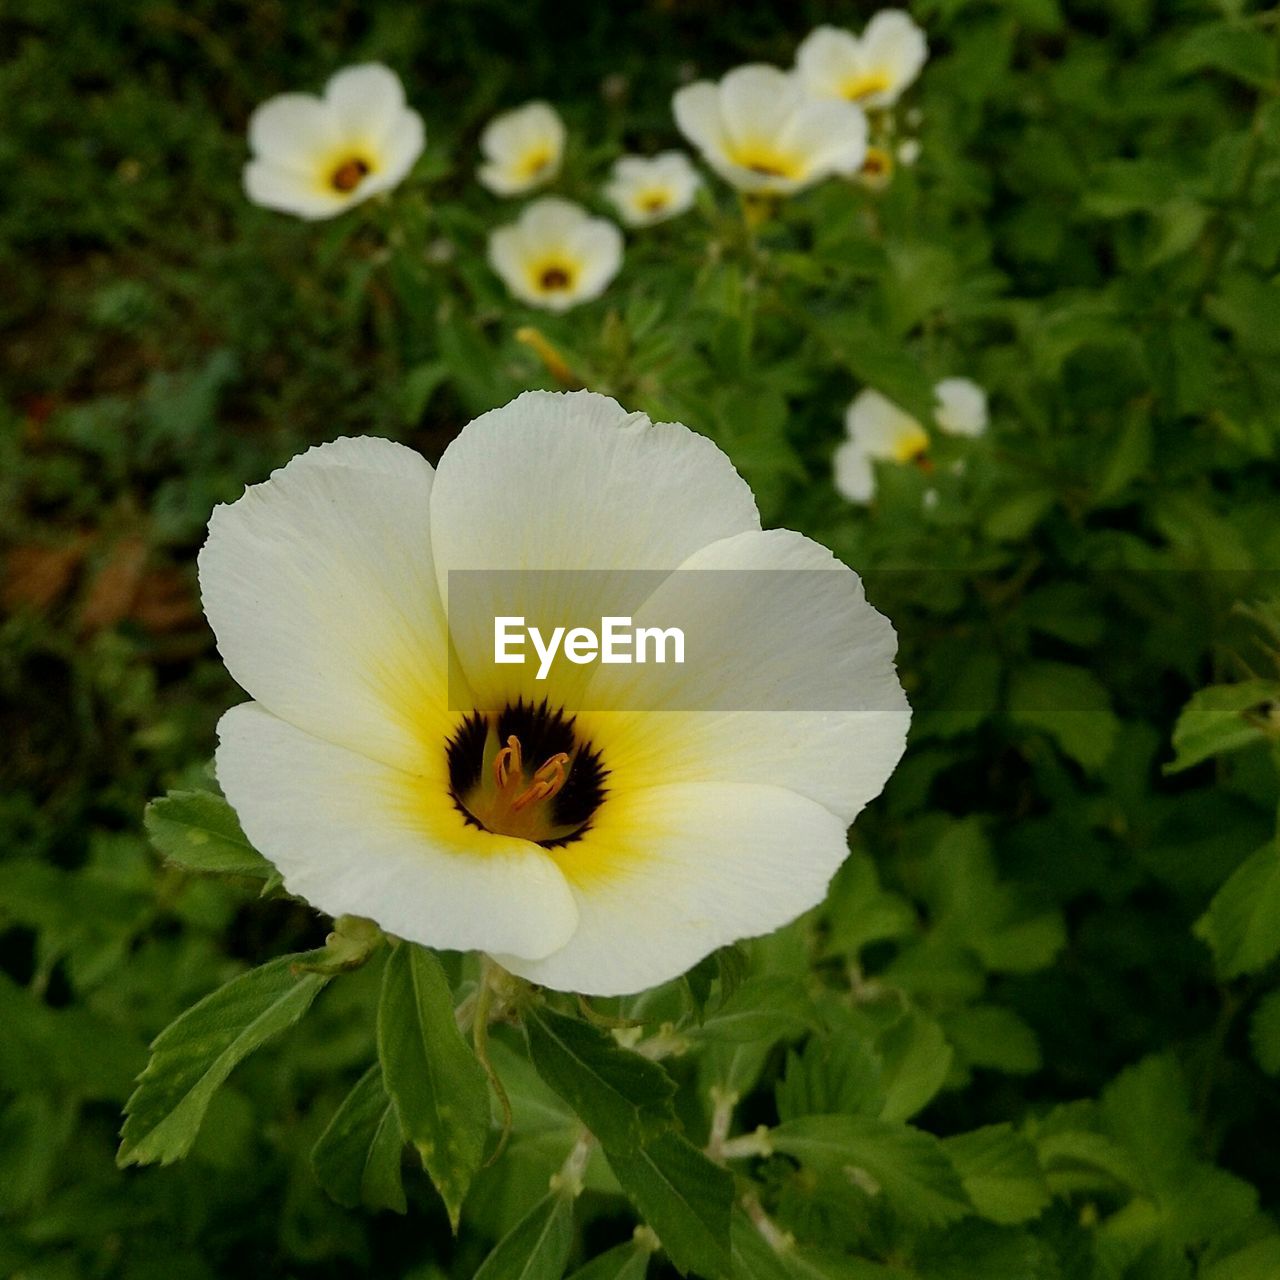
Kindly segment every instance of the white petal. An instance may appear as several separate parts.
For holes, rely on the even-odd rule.
[[[248,129],[250,147],[257,157],[271,161],[275,167],[292,169],[313,179],[319,165],[342,144],[343,140],[336,118],[328,104],[311,95],[288,93],[272,98],[255,109],[250,118]]]
[[[678,129],[709,158],[713,155],[723,156],[727,148],[728,138],[721,115],[719,90],[713,82],[703,81],[680,88],[673,97],[673,109]]]
[[[856,440],[846,440],[836,451],[833,462],[834,470],[834,485],[838,492],[852,502],[867,503],[874,497],[875,479],[870,457]]]
[[[231,505],[216,507],[198,564],[204,606],[229,672],[248,692],[274,714],[313,735],[397,767],[416,770],[446,730],[448,641],[430,547],[431,468],[417,452],[382,439],[349,439],[309,450]]]
[[[400,120],[405,110],[405,94],[399,78],[385,65],[370,63],[346,68],[333,76],[325,87],[325,98],[331,107],[346,140],[361,142],[378,149]]]
[[[859,68],[859,43],[852,33],[825,24],[815,29],[801,42],[796,54],[796,70],[807,91],[815,96],[839,98],[844,96],[843,86]]]
[[[833,174],[852,174],[858,171],[866,155],[868,128],[866,117],[861,108],[850,102],[831,100],[815,100],[804,104],[793,112],[780,136],[781,145],[806,157],[809,177],[824,177]]]
[[[636,992],[676,977],[719,946],[781,927],[823,899],[830,879],[848,852],[844,824],[824,808],[785,789],[739,784],[689,783],[608,797],[588,835],[556,852],[579,905],[579,928],[562,948],[537,962],[499,955],[498,959],[513,971],[535,982],[595,996]]]
[[[719,88],[721,114],[728,134],[733,142],[741,146],[768,140],[779,136],[791,113],[802,102],[802,95],[793,77],[779,68],[765,64],[750,64],[733,69],[722,78]]]
[[[791,530],[742,533],[695,552],[636,612],[634,626],[680,627],[685,637],[685,664],[596,666],[579,719],[586,735],[601,746],[612,784],[619,790],[675,782],[730,781],[777,785],[820,803],[847,823],[881,790],[903,753],[911,712],[893,666],[897,640],[891,624],[867,602],[859,578],[824,547]],[[591,710],[612,706],[626,709],[618,712]]]
[[[442,751],[437,769],[416,778],[302,733],[252,702],[231,709],[220,719],[217,776],[250,841],[281,871],[287,888],[326,913],[364,915],[399,937],[438,948],[500,950],[527,957],[542,957],[564,943],[576,927],[576,909],[562,873],[538,845],[467,828],[455,808],[435,790],[448,785]]]
[[[896,458],[898,448],[905,438],[923,435],[923,429],[916,419],[899,406],[874,389],[864,389],[854,400],[847,411],[846,424],[850,436],[871,458]]]
[[[590,219],[573,233],[569,241],[569,249],[582,263],[581,272],[574,291],[574,302],[597,298],[618,272],[622,264],[624,242],[622,234],[614,224],[603,219]]]
[[[977,384],[968,378],[954,377],[941,380],[935,387],[936,406],[934,415],[938,428],[952,434],[974,437],[983,434],[988,424],[988,406],[986,392]]]
[[[400,183],[412,168],[424,149],[425,131],[422,119],[416,112],[405,109],[393,123],[376,154],[377,169],[356,189],[364,196],[391,189]]]
[[[336,192],[331,193],[320,187],[312,176],[262,160],[253,160],[244,167],[243,180],[246,195],[254,203],[266,208],[288,213],[311,220],[333,217],[349,207],[353,200]]]
[[[876,14],[868,24],[861,38],[862,55],[868,67],[884,69],[891,76],[891,89],[867,98],[869,105],[890,106],[918,76],[927,58],[927,42],[922,30],[904,10],[885,10]]]
[[[534,624],[571,617],[575,625],[596,624],[600,598],[582,598],[588,586],[610,602],[607,613],[653,587],[646,577],[641,583],[628,570],[676,568],[696,550],[720,538],[760,526],[752,492],[716,445],[678,424],[652,424],[644,414],[629,414],[611,398],[592,393],[528,392],[471,423],[446,450],[440,462],[432,499],[432,539],[441,593],[448,599],[448,573],[459,570],[604,570],[585,585],[582,575],[543,575],[535,584],[542,594],[526,602],[525,615]],[[463,618],[455,608],[451,621],[458,656],[469,671],[493,658],[493,614],[506,612],[502,607],[486,609],[482,592],[470,597],[477,610]],[[524,666],[498,669],[513,680],[530,670]],[[488,683],[476,692],[495,699],[504,691]]]

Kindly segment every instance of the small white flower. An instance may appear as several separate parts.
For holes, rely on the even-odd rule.
[[[884,10],[874,15],[859,38],[849,31],[825,25],[814,29],[801,44],[796,55],[796,69],[807,90],[817,97],[843,99],[872,109],[892,106],[907,87],[916,80],[927,58],[927,43],[923,32],[904,10]]]
[[[557,197],[543,197],[525,208],[517,221],[494,230],[489,237],[489,262],[514,296],[530,304],[559,312],[599,296],[617,273],[622,262],[623,240],[620,230],[609,220],[591,217],[582,207]]]
[[[534,101],[499,115],[489,122],[480,137],[480,147],[485,161],[478,170],[479,181],[491,191],[502,196],[517,195],[531,190],[553,179],[561,168],[566,138],[565,126],[556,111],[546,102]]]
[[[421,116],[406,106],[403,87],[394,73],[381,64],[365,64],[341,70],[328,81],[322,97],[301,93],[282,94],[257,107],[249,120],[248,137],[253,156],[242,174],[246,194],[254,203],[311,220],[329,218],[376,194],[393,188],[405,177],[424,148],[425,134]]]
[[[678,90],[672,101],[677,125],[719,175],[745,193],[783,195],[796,192],[834,175],[856,174],[866,153],[867,123],[861,109],[848,102],[820,101],[808,96],[793,75],[764,64],[752,64],[731,70],[720,82],[701,81]]]
[[[897,149],[897,160],[903,167],[910,167],[917,163],[921,152],[921,144],[919,138],[906,138],[899,143]]]
[[[633,226],[653,225],[684,212],[692,206],[701,178],[687,156],[680,151],[667,151],[653,157],[625,156],[616,160],[605,194],[618,210],[623,220]]]
[[[656,424],[599,394],[531,392],[467,425],[433,469],[413,450],[378,438],[344,439],[312,449],[213,514],[199,564],[203,603],[229,671],[254,700],[229,709],[218,724],[217,778],[250,839],[279,869],[289,890],[329,913],[366,916],[400,938],[443,949],[484,950],[530,981],[589,994],[627,994],[673,978],[721,945],[778,928],[816,904],[848,852],[847,825],[882,788],[902,753],[910,712],[893,667],[894,629],[868,604],[857,576],[822,547],[789,530],[763,531],[751,492],[715,445],[678,424]],[[610,667],[620,682],[607,709],[585,695],[574,667],[536,684],[532,666],[492,666],[492,618],[445,606],[453,570],[595,570],[534,576],[516,610],[532,618],[594,619],[624,606],[641,614],[654,590],[649,574],[629,588],[627,571],[666,570],[768,570],[779,594],[765,609],[754,596],[711,622],[716,653],[690,669],[702,711],[642,710],[640,666]],[[705,592],[705,572],[683,576],[685,592]],[[856,691],[857,710],[834,705],[846,685]],[[813,645],[793,643],[797,618]]]
[[[981,435],[988,425],[988,406],[987,395],[983,388],[971,380],[959,377],[943,379],[936,385],[934,419],[940,429],[950,434],[974,437]]]
[[[875,487],[873,461],[886,461],[924,465],[929,443],[928,433],[919,421],[878,391],[865,388],[851,403],[846,413],[846,428],[849,438],[838,449],[834,458],[834,483],[838,491],[851,501],[861,503],[871,501]]]

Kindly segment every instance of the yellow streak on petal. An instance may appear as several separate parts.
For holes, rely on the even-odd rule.
[[[884,68],[853,75],[842,82],[840,90],[842,96],[852,101],[857,102],[876,94],[884,92],[892,87],[892,77]]]

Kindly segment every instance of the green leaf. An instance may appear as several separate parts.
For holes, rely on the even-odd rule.
[[[1239,750],[1263,739],[1271,706],[1280,704],[1280,682],[1258,679],[1227,685],[1212,686],[1198,691],[1183,708],[1173,731],[1174,760],[1165,766],[1165,773],[1174,773],[1197,764],[1210,757]]]
[[[943,1016],[943,1029],[960,1054],[965,1065],[993,1069],[1013,1074],[1032,1073],[1041,1067],[1040,1048],[1034,1032],[1011,1010],[999,1005],[972,1005]]]
[[[637,1239],[616,1246],[597,1256],[573,1273],[570,1280],[645,1280],[651,1251]]]
[[[770,1132],[774,1147],[817,1171],[850,1178],[873,1194],[882,1193],[892,1209],[906,1223],[922,1226],[943,1225],[966,1215],[973,1209],[958,1175],[937,1137],[909,1126],[861,1116],[841,1115],[813,1115],[790,1120]]]
[[[340,1106],[312,1150],[311,1162],[318,1181],[331,1198],[347,1208],[390,1209],[403,1214],[406,1210],[401,1171],[404,1140],[398,1117],[383,1084],[381,1065],[375,1062],[364,1074]]]
[[[531,1059],[541,1078],[570,1106],[607,1150],[630,1151],[675,1123],[672,1102],[676,1087],[660,1064],[621,1047],[610,1033],[581,1020],[563,1015],[541,1004],[531,1004],[522,1015]]]
[[[550,1193],[534,1206],[495,1247],[476,1272],[473,1280],[560,1280],[566,1267],[573,1240],[573,1200],[568,1194],[558,1190]]]
[[[640,1216],[655,1231],[673,1265],[683,1273],[691,1271],[707,1277],[727,1277],[731,1270],[729,1252],[730,1214],[734,1196],[733,1177],[678,1134],[668,1130],[630,1153],[605,1148],[610,1167]]]
[[[230,981],[181,1015],[153,1041],[151,1058],[128,1102],[117,1163],[121,1166],[159,1162],[165,1165],[185,1155],[195,1138],[212,1096],[240,1061],[274,1035],[299,1021],[329,978],[315,973],[298,974],[297,967],[318,958],[322,951],[281,957]]]
[[[1062,751],[1088,770],[1097,771],[1111,754],[1119,728],[1119,722],[1111,708],[1109,695],[1100,682],[1084,668],[1063,663],[1046,661],[1028,665],[1015,672],[1011,682],[1008,704],[1010,717],[1019,724],[1046,732],[1055,740]]]
[[[1270,37],[1254,27],[1238,23],[1218,22],[1194,28],[1178,45],[1173,56],[1173,68],[1182,74],[1209,68],[1220,71],[1246,84],[1256,87],[1274,86],[1277,74],[1275,44]]]
[[[1270,1075],[1280,1075],[1280,989],[1271,992],[1260,1001],[1253,1015],[1250,1030],[1250,1036],[1255,1059],[1263,1071]]]
[[[893,1024],[880,1036],[876,1047],[882,1059],[881,1083],[884,1093],[880,1114],[882,1119],[890,1121],[906,1120],[924,1108],[940,1090],[950,1069],[954,1054],[938,1024],[922,1014],[911,1010]]]
[[[1226,882],[1211,901],[1209,909],[1195,924],[1194,932],[1212,947],[1218,973],[1224,980],[1260,970],[1280,953],[1280,852],[1273,841],[1265,845],[1245,861]]]
[[[455,1233],[463,1200],[480,1165],[490,1122],[487,1076],[456,1027],[451,989],[437,957],[423,947],[403,942],[393,949],[385,968],[377,1022],[377,1040],[385,1087],[395,1106],[403,1133],[417,1150],[448,1211]]]
[[[691,1031],[689,1037],[728,1043],[738,1043],[766,1040],[773,1041],[802,1034],[816,1025],[816,1016],[802,981],[788,974],[760,974],[749,978],[707,1016],[702,1026]]]
[[[943,1147],[959,1174],[962,1182],[979,1215],[999,1224],[1015,1224],[1037,1217],[1052,1197],[1032,1145],[1007,1123],[983,1128],[943,1140]]]
[[[242,830],[235,812],[222,796],[202,791],[171,791],[147,805],[144,815],[145,826],[152,843],[169,860],[191,871],[246,876],[278,882],[278,874],[272,864],[251,845]]]

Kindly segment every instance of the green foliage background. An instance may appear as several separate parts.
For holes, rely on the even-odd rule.
[[[789,64],[797,41],[820,19],[859,26],[870,8],[851,4],[10,3],[0,15],[0,1275],[63,1277],[556,1275],[603,1255],[590,1280],[642,1273],[646,1250],[626,1243],[646,1217],[666,1246],[648,1268],[720,1272],[722,1191],[738,1205],[731,1223],[737,1276],[930,1280],[1273,1280],[1280,1275],[1280,21],[1275,10],[1198,0],[923,0],[912,6],[934,54],[910,100],[923,109],[923,158],[877,196],[834,182],[789,203],[751,241],[728,194],[629,243],[626,266],[601,301],[552,320],[522,312],[483,261],[484,234],[516,210],[474,184],[476,132],[496,109],[545,95],[572,131],[560,191],[589,202],[619,151],[675,145],[669,94],[686,72],[715,76],[747,59]],[[152,811],[150,845],[140,819],[159,790],[209,790],[216,715],[237,698],[194,606],[194,556],[211,508],[311,443],[362,431],[408,441],[434,458],[470,415],[553,380],[515,333],[532,322],[564,353],[577,378],[716,439],[755,487],[767,522],[803,529],[867,575],[869,595],[894,619],[915,708],[911,745],[885,794],[859,822],[829,903],[796,925],[700,967],[688,980],[601,1011],[636,1019],[666,1075],[595,1034],[570,1001],[494,1029],[490,1050],[516,1122],[505,1155],[477,1175],[456,1238],[423,1167],[387,1117],[398,1072],[475,1080],[442,1039],[378,1032],[378,1004],[474,991],[475,959],[344,940],[303,962],[353,970],[294,975],[285,960],[242,988],[241,1008],[268,1009],[267,1033],[291,1024],[210,1092],[199,1135],[137,1105],[116,1167],[120,1116],[150,1042],[192,1003],[244,971],[321,945],[327,930],[306,908],[270,890],[250,850],[219,845],[230,880],[176,866],[228,816],[212,795]],[[404,77],[429,149],[412,179],[386,203],[316,226],[250,207],[240,195],[249,111],[288,89],[316,89],[339,66],[379,58]],[[871,384],[924,415],[934,380],[974,376],[993,396],[989,435],[940,442],[933,474],[882,468],[869,511],[839,499],[829,462],[851,395]],[[605,1082],[622,1078],[630,1107],[566,1075],[554,1045],[578,1035]],[[609,1148],[582,1168],[584,1192],[546,1194],[581,1131],[575,1109]],[[692,1170],[687,1212],[671,1209],[648,1167]],[[222,1021],[166,1042],[219,1051]],[[711,1130],[717,1099],[738,1094],[730,1134]],[[731,1155],[735,1184],[694,1151]]]

